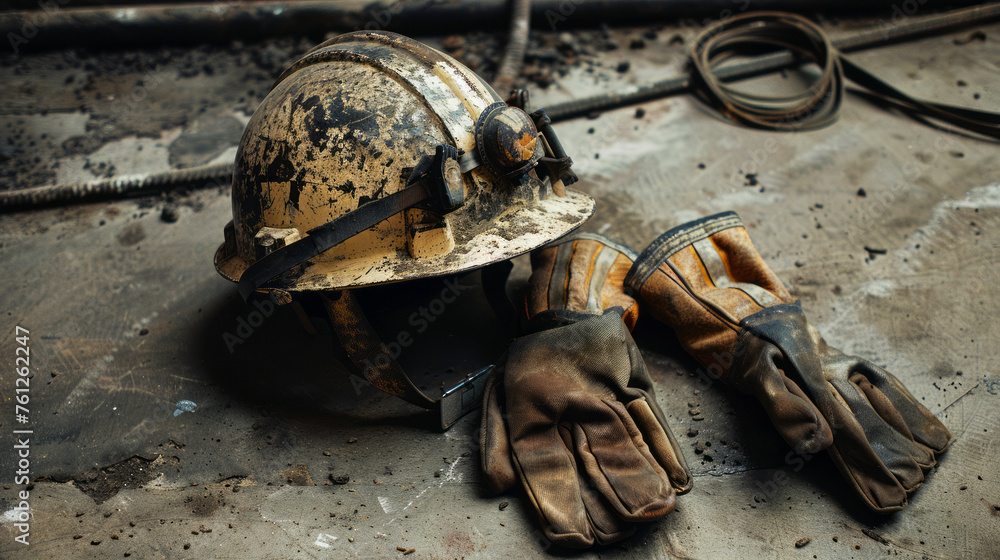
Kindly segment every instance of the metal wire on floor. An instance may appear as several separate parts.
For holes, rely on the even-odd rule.
[[[547,106],[546,111],[552,121],[565,120],[682,93],[695,92],[699,78],[703,88],[700,92],[707,100],[720,106],[728,116],[746,124],[781,130],[779,122],[793,123],[799,131],[805,126],[828,124],[835,115],[839,103],[842,80],[825,72],[837,72],[846,59],[842,57],[830,58],[837,51],[857,51],[988,22],[1000,18],[1000,2],[907,20],[888,28],[866,29],[829,39],[818,26],[791,14],[769,15],[774,22],[784,18],[780,33],[773,26],[738,28],[734,37],[725,26],[741,25],[762,14],[756,13],[731,19],[705,31],[693,47],[695,74],[673,77],[622,93],[602,94]],[[230,181],[233,171],[233,164],[218,164],[194,168],[76,183],[0,191],[0,212],[21,209],[151,193],[177,188],[220,185]],[[729,81],[757,76],[787,68],[803,62],[803,53],[826,69],[816,85],[828,93],[818,97],[810,93],[796,99],[811,104],[810,108],[775,108],[773,99],[765,103],[772,105],[755,116],[739,107],[742,102],[760,103],[721,84]],[[922,119],[935,119],[991,137],[1000,137],[1000,118],[997,114],[920,101],[909,97],[848,62],[850,77],[869,90],[865,95],[877,95],[880,100]],[[527,22],[521,25],[523,12],[531,13],[529,0],[516,0],[505,62],[523,59],[524,51],[518,44],[527,41]],[[773,46],[791,48],[800,56],[786,50],[761,56],[747,62],[720,66],[732,53],[722,51],[753,41],[755,36]],[[813,27],[795,30],[789,24],[794,19],[806,21]],[[502,68],[497,74],[497,83],[513,75],[509,69]],[[523,30],[523,38],[513,36]]]

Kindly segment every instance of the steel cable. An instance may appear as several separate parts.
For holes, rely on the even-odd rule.
[[[503,58],[497,69],[492,86],[503,98],[513,89],[514,80],[519,73],[523,63],[527,46],[530,26],[531,0],[512,0],[512,14],[510,27],[508,35],[508,39]]]
[[[695,77],[694,92],[728,118],[750,127],[784,131],[807,130],[825,126],[836,119],[843,96],[843,74],[838,53],[822,30],[809,20],[789,13],[756,13],[745,17],[738,17],[711,27],[702,32],[694,42],[691,52],[692,67]],[[717,76],[717,72],[727,61],[754,51],[773,51],[778,49],[791,51],[801,59],[812,61],[820,67],[821,73],[808,88],[793,95],[769,96],[750,94],[728,85]]]
[[[829,125],[836,120],[843,97],[845,77],[909,114],[940,120],[954,126],[994,138],[1000,138],[1000,114],[918,100],[891,86],[846,58],[832,43],[824,31],[808,19],[794,14],[778,12],[762,12],[738,16],[715,25],[702,32],[692,46],[691,59],[695,79],[693,85],[694,92],[728,118],[751,127],[781,131],[811,130]],[[820,66],[821,73],[808,88],[793,95],[768,96],[751,94],[726,84],[718,69],[732,58],[756,51],[772,51],[777,49],[786,50],[798,55],[799,61],[810,60]]]
[[[1000,19],[1000,2],[951,11],[922,18],[913,17],[888,27],[878,26],[837,36],[830,42],[843,52],[857,51],[881,46]],[[553,104],[546,107],[546,112],[554,122],[644,102],[691,91],[693,80],[688,74],[669,78],[618,93],[600,94]],[[753,77],[791,67],[797,62],[795,55],[786,51],[757,57],[753,60],[732,64],[718,69],[716,76],[723,81]]]

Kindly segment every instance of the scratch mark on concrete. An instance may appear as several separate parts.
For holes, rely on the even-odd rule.
[[[455,470],[462,457],[457,457],[452,462],[449,468],[441,477],[441,482],[437,485],[440,489],[445,483],[454,482],[461,482],[462,478],[462,473],[455,474]]]
[[[391,503],[387,497],[380,497],[382,496],[376,498],[381,506],[384,512],[387,514],[391,513],[394,509]]]
[[[339,538],[338,537],[331,535],[323,533],[319,533],[315,542],[314,541],[314,545],[325,549],[330,547],[330,542],[335,541]]]

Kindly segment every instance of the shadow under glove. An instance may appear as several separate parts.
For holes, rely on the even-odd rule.
[[[737,214],[727,212],[685,224],[665,233],[642,252],[624,282],[654,316],[674,329],[683,347],[710,370],[708,374],[758,398],[776,428],[789,445],[799,453],[813,453],[826,449],[843,475],[870,508],[881,513],[899,510],[907,503],[907,493],[915,490],[924,479],[923,472],[936,464],[935,454],[946,450],[952,436],[942,423],[913,397],[895,376],[866,360],[829,347],[807,322],[802,309],[756,251]]]
[[[483,468],[491,487],[499,493],[512,487],[519,478],[539,515],[545,536],[559,546],[582,548],[617,541],[634,533],[634,522],[655,520],[673,511],[675,495],[688,490],[692,481],[685,462],[656,402],[652,384],[639,351],[623,321],[622,302],[631,307],[621,289],[621,281],[632,261],[625,254],[594,238],[571,240],[559,246],[543,248],[531,257],[535,271],[530,281],[528,308],[533,315],[528,328],[534,333],[515,339],[496,367],[485,391],[481,445]],[[614,293],[606,284],[609,279],[618,286],[618,305],[604,312],[602,292]],[[540,308],[532,300],[541,293],[557,308]],[[602,309],[591,309],[586,302],[594,300],[588,294],[596,294]],[[548,298],[550,289],[560,292]],[[607,260],[611,265],[594,266]]]

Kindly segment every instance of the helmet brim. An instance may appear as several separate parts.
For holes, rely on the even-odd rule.
[[[297,274],[282,283],[281,289],[291,292],[317,291],[347,289],[455,274],[472,270],[516,257],[555,240],[577,228],[594,213],[595,202],[591,197],[578,191],[567,189],[566,196],[553,196],[511,213],[501,215],[491,222],[492,227],[442,256],[413,259],[404,251],[384,256],[374,266],[371,259],[338,260],[328,261],[317,260],[307,261]],[[219,274],[236,283],[251,264],[222,245],[215,254],[215,265]]]

